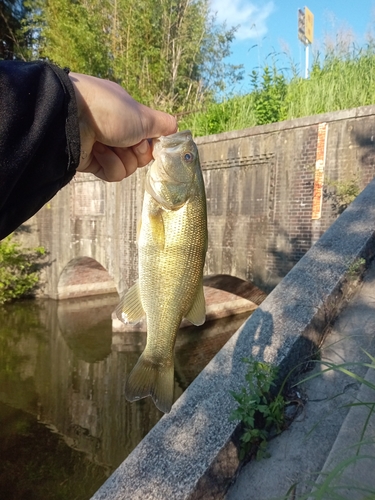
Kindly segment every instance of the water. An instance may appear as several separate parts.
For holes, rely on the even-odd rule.
[[[87,500],[126,457],[162,416],[149,398],[130,404],[124,398],[124,383],[145,345],[146,333],[112,333],[111,313],[118,301],[117,296],[102,297],[61,301],[25,301],[3,307],[0,313],[0,500]],[[175,353],[175,398],[179,397],[186,388],[249,315],[245,314],[208,323],[202,327],[187,327],[179,332]]]

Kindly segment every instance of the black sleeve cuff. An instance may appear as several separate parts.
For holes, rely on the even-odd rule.
[[[73,86],[66,70],[45,62],[26,63],[17,61],[0,61],[0,240],[33,215],[65,185],[73,178],[80,159],[80,138],[75,95]]]

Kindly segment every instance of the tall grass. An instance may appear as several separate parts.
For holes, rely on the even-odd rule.
[[[346,54],[338,55],[334,52],[328,53],[321,62],[318,57],[314,62],[309,80],[292,79],[288,87],[288,107],[287,118],[293,118],[358,107],[375,103],[375,48],[372,44],[364,48],[354,49]]]
[[[246,95],[233,97],[216,103],[211,103],[202,111],[183,117],[179,122],[180,129],[190,128],[195,136],[200,136],[240,129],[262,124],[357,107],[375,103],[375,40],[371,38],[365,47],[358,47],[354,44],[343,46],[342,44],[327,47],[324,54],[316,53],[309,79],[304,79],[297,75],[293,63],[286,69],[279,69],[274,65],[266,64],[258,73],[254,72],[250,76],[252,91]]]

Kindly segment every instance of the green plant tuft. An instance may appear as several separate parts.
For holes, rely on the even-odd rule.
[[[32,292],[38,283],[39,275],[39,260],[45,254],[45,250],[42,246],[32,249],[24,249],[19,242],[14,241],[13,235],[11,235],[0,241],[0,305],[15,299],[20,298]]]
[[[348,276],[351,278],[358,278],[362,273],[364,269],[366,262],[367,261],[363,258],[358,258],[349,266],[348,271]]]
[[[277,374],[277,368],[266,363],[247,358],[242,359],[248,366],[246,377],[247,386],[242,388],[239,394],[231,390],[231,394],[238,403],[238,407],[231,413],[230,420],[240,420],[243,427],[243,431],[241,437],[240,460],[244,459],[246,455],[253,451],[258,459],[267,457],[267,440],[269,439],[271,431],[278,433],[282,431],[285,419],[284,415],[285,401],[280,392],[274,397],[270,392]]]
[[[285,101],[287,93],[287,83],[284,75],[277,70],[274,65],[271,70],[267,64],[263,70],[263,75],[259,84],[259,75],[254,69],[250,76],[254,99],[254,112],[257,125],[272,123],[284,120],[286,117]]]
[[[329,179],[326,179],[325,182],[327,186],[325,194],[325,199],[331,200],[331,204],[333,212],[337,215],[340,215],[351,203],[358,196],[361,191],[359,180],[356,176],[350,179],[342,181],[333,181]]]

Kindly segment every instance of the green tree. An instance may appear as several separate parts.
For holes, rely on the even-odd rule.
[[[26,14],[26,8],[22,0],[2,0],[0,3],[0,59],[4,59],[11,60],[17,58],[25,59],[26,51],[28,44],[28,39],[27,32],[22,31],[22,21]]]
[[[230,46],[236,30],[217,25],[209,10],[209,0],[28,0],[27,4],[31,9],[26,22],[26,27],[33,35],[34,57],[49,58],[61,66],[68,66],[73,70],[111,79],[125,87],[134,97],[148,105],[175,112],[195,108],[212,96],[215,90],[222,89],[229,75],[239,79],[239,68],[226,64],[224,58],[230,54]]]
[[[24,29],[31,33],[32,43],[32,58],[37,59],[48,59],[62,66],[67,66],[77,71],[103,77],[108,77],[108,52],[104,43],[106,26],[100,24],[99,12],[101,4],[105,10],[106,2],[95,0],[87,1],[57,0],[27,0],[25,3],[29,9],[24,22]]]

